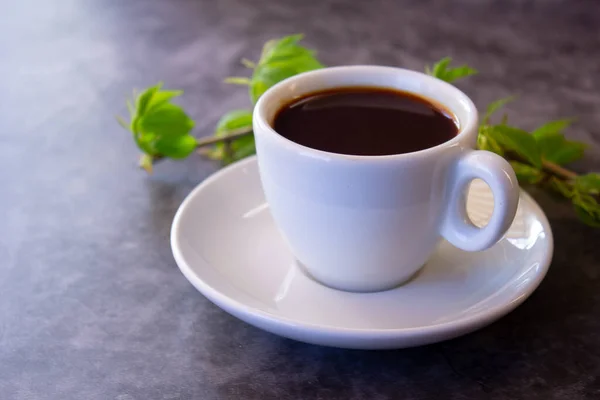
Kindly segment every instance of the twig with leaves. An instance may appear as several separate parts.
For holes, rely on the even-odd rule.
[[[600,227],[600,173],[577,174],[564,166],[583,157],[587,144],[566,139],[563,132],[573,120],[563,119],[549,122],[530,132],[510,125],[505,114],[497,125],[491,122],[492,116],[516,97],[509,97],[494,102],[488,106],[479,126],[478,148],[499,154],[510,162],[521,184],[542,186],[570,200],[579,218],[588,225]],[[198,139],[190,135],[195,123],[181,107],[171,102],[175,97],[182,95],[183,91],[163,90],[161,83],[134,96],[135,103],[127,102],[130,115],[130,122],[118,118],[120,124],[131,133],[136,143],[143,153],[139,164],[150,173],[154,163],[165,158],[180,159],[187,157],[197,149],[202,155],[226,164],[242,159],[255,153],[254,138],[252,134],[252,111],[248,109],[228,111],[219,121],[212,137]],[[299,45],[303,35],[292,35],[265,43],[258,62],[242,59],[242,64],[252,71],[251,77],[231,77],[224,80],[228,83],[247,86],[252,105],[271,86],[293,75],[324,67],[316,58],[315,52]],[[476,74],[476,70],[466,65],[452,68],[450,58],[446,57],[430,67],[425,67],[425,72],[447,82],[451,82]]]

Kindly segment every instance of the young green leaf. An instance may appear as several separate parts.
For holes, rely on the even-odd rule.
[[[445,81],[450,83],[459,79],[476,74],[477,72],[476,70],[466,65],[461,66],[457,67],[449,67],[452,60],[450,57],[445,57],[432,66],[434,67],[426,66],[425,70],[427,74],[431,75],[437,78]]]
[[[149,109],[148,113],[140,118],[139,128],[144,134],[151,133],[160,136],[179,136],[186,135],[190,132],[194,125],[194,121],[188,117],[181,107],[170,103],[163,103],[162,105]]]
[[[536,140],[528,132],[511,126],[503,125],[496,125],[490,127],[487,134],[499,144],[508,150],[514,151],[537,168],[542,168],[542,161]]]
[[[150,113],[154,110],[170,102],[174,98],[182,95],[184,91],[180,90],[157,90],[153,95],[148,103],[145,113]]]
[[[193,152],[197,145],[197,141],[192,135],[183,135],[175,137],[167,136],[163,136],[156,141],[155,146],[158,152],[162,155],[175,159],[181,159],[186,157]]]
[[[443,79],[447,82],[453,82],[460,79],[476,74],[478,71],[466,65],[457,67],[452,68],[447,71]]]
[[[162,81],[156,85],[145,90],[139,95],[137,96],[135,104],[135,111],[136,109],[135,115],[139,116],[143,116],[146,112],[147,108],[151,101],[155,93],[160,90],[162,86]]]
[[[561,165],[567,164],[575,161],[583,157],[587,145],[580,142],[566,140],[561,133],[546,133],[548,134],[538,135],[536,139],[542,156],[546,160]]]
[[[299,44],[303,36],[298,34],[284,37],[280,39],[268,41],[264,46],[260,59],[253,71],[249,86],[249,92],[252,102],[255,103],[262,94],[269,88],[280,81],[295,75],[312,70],[324,67],[315,57],[315,53]]]
[[[580,142],[567,140],[561,132],[572,123],[572,119],[563,119],[561,120],[551,121],[543,125],[532,131],[532,135],[538,143],[542,157],[546,160],[561,165],[571,163],[583,157],[587,145]]]
[[[290,77],[298,74],[296,66],[278,62],[279,63],[274,63],[260,64],[255,70],[251,83],[251,85],[258,83],[267,89],[279,82]],[[260,92],[259,96],[263,94]]]
[[[600,227],[600,206],[594,196],[594,191],[589,192],[590,188],[595,188],[598,183],[597,179],[600,178],[599,174],[588,174],[586,179],[584,176],[576,178],[575,184],[565,182],[553,176],[550,180],[550,186],[551,188],[572,201],[576,214],[582,222],[594,227]]]
[[[493,139],[487,135],[488,126],[482,125],[484,126],[480,126],[477,141],[477,145],[479,149],[493,152],[501,156],[504,156],[504,149]]]
[[[223,164],[229,164],[254,154],[256,153],[254,135],[248,135],[236,139],[230,142],[230,150],[223,159]]]
[[[140,166],[150,172],[152,164],[155,158],[160,158],[164,156],[177,159],[185,157],[191,153],[197,146],[196,139],[189,133],[195,124],[180,107],[169,102],[184,92],[176,90],[162,90],[162,82],[145,90],[136,97],[134,107],[127,101],[131,117],[129,127],[125,121],[119,120],[122,125],[130,130],[137,145],[145,153],[140,160]]]
[[[583,222],[591,226],[596,227],[600,227],[600,205],[593,196],[576,192],[572,198],[573,205],[578,216]]]
[[[544,175],[541,169],[536,168],[526,164],[516,161],[510,161],[510,164],[514,170],[519,182],[524,183],[531,184],[535,184],[539,182],[543,179]]]
[[[249,86],[249,94],[253,104],[257,102],[259,97],[268,90],[269,86],[269,84],[261,80],[253,80],[251,84]]]
[[[136,143],[140,149],[145,153],[151,156],[155,156],[159,155],[159,153],[155,146],[157,138],[155,134],[151,133],[143,134],[142,132],[136,131],[133,135]]]
[[[556,192],[569,199],[573,196],[574,192],[572,185],[568,183],[553,176],[550,179],[549,183],[549,187]]]
[[[264,59],[267,53],[271,51],[274,46],[280,39],[272,39],[265,42],[261,51],[261,55],[259,59],[260,60]],[[295,34],[297,35],[292,35],[289,37],[299,37],[297,41],[301,40],[302,36],[299,34]]]
[[[507,104],[515,100],[518,96],[510,96],[495,101],[488,105],[487,109],[482,121],[482,124],[488,124],[491,116],[496,112]],[[504,121],[503,125],[507,124]]]
[[[578,190],[586,193],[595,195],[600,194],[600,173],[587,173],[589,174],[578,176],[575,181],[575,184]]]
[[[245,128],[251,130],[252,128],[252,112],[249,110],[234,110],[223,115],[217,124],[215,131],[215,137],[222,137],[228,134],[229,132]],[[217,160],[222,160],[224,163],[231,162],[227,157],[233,157],[233,154],[226,154],[225,149],[225,143],[218,143],[213,148],[206,151],[203,153],[208,157]],[[237,140],[244,144],[243,138],[239,138],[231,141],[231,146],[236,146]]]
[[[572,118],[559,120],[551,121],[539,127],[532,131],[532,135],[537,139],[539,139],[545,136],[559,134],[573,122]]]
[[[577,204],[574,204],[574,208],[576,213],[580,220],[591,227],[600,228],[600,210],[592,210],[586,209],[582,207]]]
[[[444,57],[435,64],[434,64],[432,68],[427,67],[427,69],[431,71],[431,75],[435,77],[441,78],[445,73],[452,59],[449,57]]]
[[[218,122],[216,128],[216,136],[219,137],[223,136],[223,134],[229,131],[235,130],[246,127],[252,127],[252,112],[249,110],[240,109],[231,111],[222,116]]]
[[[268,41],[264,48],[262,53],[260,62],[264,63],[271,61],[275,57],[283,53],[287,50],[292,51],[296,50],[302,52],[308,50],[298,45],[299,42],[303,39],[304,35],[302,34],[294,34],[283,37],[279,39]]]

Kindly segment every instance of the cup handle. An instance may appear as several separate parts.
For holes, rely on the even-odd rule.
[[[442,222],[441,234],[445,239],[458,248],[468,251],[479,251],[487,249],[493,245],[504,235],[514,219],[518,205],[519,193],[519,186],[513,169],[505,159],[491,152],[478,150],[469,150],[458,158],[449,172],[447,190],[448,207]],[[491,217],[487,225],[481,228],[476,227],[468,217],[466,208],[467,190],[469,183],[476,178],[483,179],[491,189],[494,199],[494,209]]]

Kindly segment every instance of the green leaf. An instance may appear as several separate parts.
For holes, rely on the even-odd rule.
[[[542,168],[542,161],[536,140],[528,132],[511,126],[503,125],[496,125],[490,127],[487,134],[499,144],[508,150],[514,151],[537,168]]]
[[[180,106],[172,104],[171,100],[184,92],[177,90],[162,90],[162,82],[143,91],[137,96],[134,91],[135,107],[128,100],[127,105],[132,118],[131,124],[127,128],[131,131],[136,144],[144,153],[140,159],[140,166],[151,173],[153,160],[164,157],[182,158],[190,154],[198,146],[195,138],[189,134],[194,125],[194,121],[190,119]],[[125,127],[126,122],[119,118],[119,123]]]
[[[292,65],[287,65],[284,63],[278,63],[274,64],[269,64],[259,65],[255,70],[251,83],[251,87],[259,87],[263,90],[258,90],[254,89],[253,92],[257,94],[256,98],[252,100],[255,101],[270,87],[283,80],[298,74],[297,69]]]
[[[586,144],[579,142],[566,140],[562,134],[558,133],[549,133],[542,135],[538,135],[537,141],[542,157],[551,162],[561,165],[570,163],[582,158],[587,147]]]
[[[190,119],[181,107],[173,104],[164,103],[157,108],[154,108],[146,115],[141,118],[139,127],[144,134],[151,133],[161,136],[178,136],[187,135],[194,126],[194,121]]]
[[[539,127],[532,131],[532,135],[537,139],[550,135],[554,135],[559,134],[574,121],[571,119],[563,119],[561,120],[557,120],[549,122]]]
[[[477,140],[477,145],[480,150],[484,150],[493,152],[501,156],[504,156],[504,150],[497,142],[487,135],[488,126],[484,126],[480,126],[479,133]]]
[[[518,97],[516,96],[510,96],[495,101],[488,105],[487,109],[482,122],[483,124],[487,124],[488,123],[491,116],[497,111],[503,107],[507,104],[513,101]]]
[[[580,220],[591,227],[600,228],[600,211],[591,212],[575,204],[574,206],[575,211]]]
[[[156,85],[145,90],[139,95],[137,96],[135,106],[136,111],[136,115],[140,117],[144,115],[154,95],[162,86],[162,82]]]
[[[277,40],[268,41],[264,46],[259,62],[255,66],[249,85],[249,94],[254,104],[261,95],[273,85],[285,79],[297,74],[324,67],[315,57],[316,53],[298,44],[303,35],[290,35]]]
[[[570,199],[574,195],[575,191],[574,191],[572,186],[566,182],[559,179],[555,177],[551,177],[550,182],[550,188],[557,192],[563,196]]]
[[[162,82],[158,82],[160,83],[145,90],[140,94],[136,96],[135,103],[135,109],[128,100],[127,103],[128,108],[131,115],[131,131],[137,132],[140,128],[140,120],[148,113],[150,113],[154,110],[166,104],[174,97],[181,95],[184,91],[161,90],[162,86]]]
[[[300,69],[304,69],[308,70],[321,68],[322,64],[315,59],[314,52],[303,47],[297,46],[298,47],[285,48],[277,52],[272,52],[270,56],[261,61],[261,65],[273,65],[277,64],[282,65],[287,65],[300,66]]]
[[[591,194],[600,194],[600,173],[587,173],[589,174],[579,176],[576,178],[575,183],[576,188],[580,191]]]
[[[600,187],[600,174],[593,173],[582,176],[576,178],[574,185],[568,182],[552,177],[550,181],[550,187],[567,198],[571,199],[577,216],[585,223],[594,227],[600,227],[600,206],[594,196],[596,188]]]
[[[271,39],[264,43],[259,60],[261,60],[265,58],[266,56],[273,48],[278,41],[278,39]]]
[[[159,108],[167,103],[172,99],[179,96],[183,94],[183,90],[157,90],[151,98],[146,109],[146,113],[149,113],[158,108]]]
[[[228,131],[234,130],[246,127],[252,127],[252,112],[248,110],[240,109],[231,111],[222,116],[218,122],[215,130],[217,137],[222,137],[224,132],[225,133]]]
[[[563,119],[549,122],[539,127],[532,132],[532,136],[536,138],[543,158],[551,162],[561,165],[567,164],[575,161],[583,157],[587,144],[580,142],[567,140],[561,132],[572,123],[572,119]]]
[[[476,70],[466,65],[464,65],[457,67],[449,67],[452,60],[450,57],[445,57],[439,61],[431,68],[427,65],[425,69],[426,73],[440,79],[450,83],[459,79],[476,74],[477,72]]]
[[[183,135],[181,136],[163,136],[157,140],[155,146],[159,153],[165,156],[176,159],[181,159],[186,157],[193,152],[197,145],[197,141],[192,135]]]
[[[510,161],[510,164],[514,170],[517,177],[520,183],[536,184],[542,180],[544,176],[543,172],[539,169],[523,163],[516,161]]]
[[[477,74],[477,70],[474,69],[466,65],[461,66],[449,69],[444,77],[445,82],[453,82],[460,79],[473,75]]]
[[[254,104],[258,101],[259,97],[267,91],[270,86],[266,83],[262,81],[258,80],[253,80],[251,85],[249,87],[249,93],[251,100]]]
[[[153,134],[154,133],[143,134],[140,132],[134,132],[134,139],[139,148],[145,153],[152,156],[159,154],[155,147],[155,143],[157,139],[157,135]]]
[[[298,43],[303,39],[304,35],[302,34],[292,34],[275,40],[271,40],[266,43],[263,49],[261,60],[265,59],[265,60],[277,53],[289,48],[293,48],[298,47]]]
[[[253,102],[255,103],[264,92],[277,83],[283,80],[301,73],[315,69],[320,68],[320,66],[312,63],[310,60],[292,60],[288,63],[279,61],[271,63],[261,64],[256,67],[250,83],[250,95]]]
[[[231,144],[234,145],[233,152],[233,157],[234,161],[236,161],[249,156],[256,154],[255,141],[253,134],[239,138]]]
[[[236,139],[232,141],[231,140],[229,152],[224,154],[226,155],[223,158],[223,164],[229,164],[249,156],[255,154],[255,141],[253,135],[248,135]]]
[[[235,77],[225,80],[229,83],[248,85],[250,98],[254,104],[261,95],[273,85],[285,79],[300,73],[324,67],[315,57],[315,53],[299,44],[303,36],[298,34],[288,36],[275,40],[268,41],[264,46],[258,63],[249,62],[248,60],[242,61],[245,65],[253,69],[253,73],[251,78]]]
[[[450,57],[444,57],[435,64],[433,66],[431,75],[435,77],[441,78],[445,73],[448,67],[452,60]]]
[[[600,206],[593,196],[584,194],[576,193],[572,198],[573,205],[578,216],[583,222],[591,226],[596,227],[600,227]]]
[[[215,131],[215,137],[223,137],[232,131],[245,128],[252,129],[252,113],[250,110],[234,110],[227,113],[221,117],[217,124]],[[233,148],[231,154],[225,154],[225,143],[218,143],[212,148],[205,151],[204,154],[211,159],[219,160],[223,160],[224,163],[235,161],[235,154],[236,148]],[[242,144],[245,137],[232,140],[231,146],[234,147],[238,140]],[[254,143],[252,137],[252,144]]]

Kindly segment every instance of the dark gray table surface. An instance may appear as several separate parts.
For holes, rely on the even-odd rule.
[[[151,178],[136,168],[137,152],[129,135],[115,124],[114,114],[125,114],[124,99],[134,87],[142,88],[163,79],[168,87],[186,89],[182,102],[197,122],[198,135],[208,134],[222,112],[249,104],[244,89],[222,85],[222,77],[246,73],[237,62],[243,55],[255,59],[264,40],[295,32],[305,32],[307,44],[318,49],[326,65],[370,63],[419,68],[446,55],[479,68],[482,74],[459,85],[480,105],[515,92],[521,94],[520,101],[508,107],[512,121],[528,129],[550,118],[575,116],[579,119],[567,135],[592,144],[588,157],[573,168],[581,171],[600,168],[600,3],[596,1],[525,0],[499,1],[357,1],[195,0],[157,1],[129,0],[20,0],[0,3],[0,390],[1,400],[64,399],[91,400],[208,399],[600,399],[600,231],[585,227],[574,218],[570,207],[538,192],[533,193],[548,214],[555,236],[555,255],[549,274],[534,295],[513,313],[481,331],[447,342],[414,349],[379,352],[350,351],[312,346],[276,337],[240,322],[208,302],[183,277],[172,258],[169,242],[170,223],[177,207],[193,187],[218,168],[214,163],[198,158],[160,164]]]

